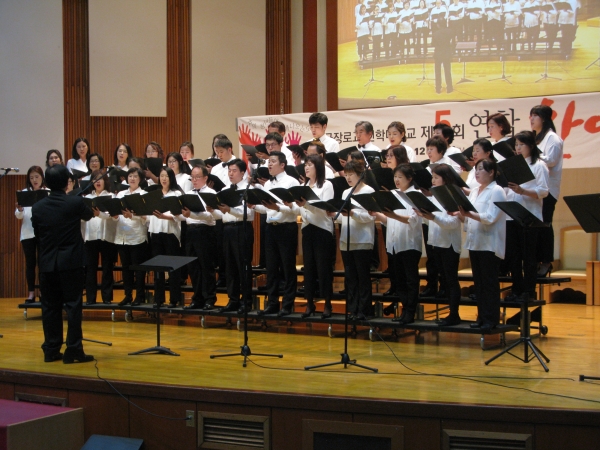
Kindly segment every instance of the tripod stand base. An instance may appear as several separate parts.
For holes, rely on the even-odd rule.
[[[224,357],[241,356],[244,358],[243,363],[243,367],[247,367],[247,361],[248,357],[252,355],[251,349],[248,345],[240,346],[240,350],[241,349],[239,353],[234,353],[219,355],[210,355],[210,359],[220,358]],[[255,356],[274,357],[279,358],[283,358],[283,354],[270,354],[254,353]]]
[[[541,74],[541,78],[535,81],[535,83],[537,83],[544,80],[548,79],[559,80],[557,81],[562,81],[562,79],[557,77],[548,76],[547,74]]]
[[[590,67],[595,66],[599,66],[600,68],[600,58],[597,58],[597,59],[586,67],[585,70],[588,70]]]
[[[516,341],[504,350],[485,362],[485,365],[489,365],[493,361],[503,355],[507,353],[512,356],[526,363],[527,363],[533,360],[533,358],[530,358],[529,350],[531,350],[533,354],[544,368],[545,372],[550,372],[543,360],[549,363],[550,361],[538,347],[532,342],[530,337],[521,337]],[[522,343],[524,344],[524,356],[525,357],[521,358],[509,352],[516,347]]]
[[[175,356],[180,356],[180,355],[176,353],[165,347],[159,346],[156,346],[134,352],[128,354],[131,355],[136,355],[150,353],[165,354]]]
[[[90,339],[82,338],[83,341],[95,343],[110,346],[112,346],[112,342],[101,341]],[[1,335],[0,337],[2,337]]]
[[[343,364],[346,369],[348,365],[357,367],[377,373],[378,369],[366,366],[356,363],[356,360],[351,360],[347,353],[341,353],[341,361],[339,362],[328,363],[319,365],[310,366],[306,366],[304,370],[309,370],[326,367],[338,365]]]
[[[600,377],[594,377],[590,376],[580,375],[579,377],[579,381],[592,380],[600,380]]]

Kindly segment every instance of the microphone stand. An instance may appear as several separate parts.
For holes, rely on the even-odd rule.
[[[358,364],[356,359],[352,360],[348,354],[348,298],[346,298],[345,307],[345,319],[344,324],[345,328],[344,339],[344,353],[341,354],[341,361],[310,366],[306,366],[304,370],[309,370],[343,364],[345,369],[349,365],[372,371],[377,373],[379,369]],[[333,220],[335,221],[350,202],[353,193],[366,176],[366,169],[361,175],[357,183],[351,189],[348,195],[344,200],[344,202],[336,214]],[[347,234],[346,251],[349,252],[350,240],[350,209],[347,216]],[[346,294],[348,297],[348,289]]]
[[[9,168],[5,169],[5,171],[1,176],[0,174],[0,179],[1,179],[5,176],[10,172],[11,172],[11,168]]]
[[[248,313],[249,305],[246,304],[246,300],[248,296],[248,284],[246,281],[251,270],[251,261],[248,260],[246,251],[247,243],[247,209],[248,191],[250,186],[250,182],[248,182],[243,194],[243,220],[242,231],[243,235],[242,240],[242,246],[240,249],[244,263],[244,269],[242,277],[242,303],[244,306],[243,327],[244,335],[244,344],[240,348],[240,352],[220,355],[210,355],[210,359],[225,357],[238,356],[238,355],[243,357],[243,367],[247,367],[247,360],[252,354],[251,350],[248,344]],[[284,358],[282,354],[269,354],[255,353],[256,356]],[[259,167],[260,165],[260,158],[259,160]]]

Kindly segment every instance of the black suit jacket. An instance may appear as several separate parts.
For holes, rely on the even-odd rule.
[[[39,256],[38,260],[40,272],[49,272],[69,270],[84,267],[84,249],[81,228],[81,220],[88,221],[93,217],[93,212],[84,202],[82,197],[68,195],[63,191],[51,191],[49,196],[34,204],[32,208],[32,223],[35,234],[39,242]]]

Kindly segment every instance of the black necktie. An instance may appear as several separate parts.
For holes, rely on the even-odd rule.
[[[193,189],[194,192],[199,193],[201,189]]]
[[[276,176],[273,176],[269,178],[269,181],[274,182],[276,181]]]
[[[363,149],[367,146],[365,145],[358,145],[358,146],[359,149]]]

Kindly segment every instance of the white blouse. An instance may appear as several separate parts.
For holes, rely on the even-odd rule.
[[[433,195],[429,200],[441,210],[433,213],[433,220],[429,220],[428,237],[428,244],[435,247],[444,248],[452,247],[456,253],[461,253],[461,232],[460,225],[461,223],[459,218],[448,214],[437,200]]]
[[[190,175],[184,173],[180,173],[175,176],[176,178],[177,184],[179,185],[183,192],[187,192],[191,190],[193,187]]]
[[[494,180],[480,192],[480,187],[476,187],[469,196],[469,199],[479,214],[481,222],[470,218],[465,218],[465,229],[466,233],[465,248],[469,250],[478,251],[492,251],[499,258],[504,259],[506,238],[506,214],[496,206],[494,202],[506,201],[506,195],[503,188],[497,185]]]
[[[174,234],[179,241],[181,238],[181,225],[179,220],[169,212],[163,213],[170,219],[161,219],[153,215],[148,217],[148,230],[151,234],[158,233]],[[182,195],[179,190],[172,190],[163,196],[165,197],[178,196]]]
[[[22,220],[20,234],[20,241],[28,239],[34,238],[35,236],[31,221],[31,207],[23,207],[23,211],[19,211],[18,208],[15,211],[15,216],[18,220]],[[22,191],[29,191],[27,188]],[[44,189],[48,188],[41,188]]]
[[[302,229],[310,224],[318,227],[333,233],[333,220],[328,216],[326,211],[312,206],[307,202],[304,207],[300,208],[300,212],[302,219]],[[326,201],[334,198],[334,191],[332,183],[326,180],[320,189],[316,184],[311,188],[321,201]]]
[[[115,220],[117,224],[114,243],[120,245],[137,245],[146,241],[147,237],[146,216],[137,216],[135,215],[130,219],[120,215]],[[128,195],[136,194],[145,195],[146,191],[138,187],[135,191],[131,192],[129,189],[121,191],[117,194],[116,198],[122,198]]]
[[[365,250],[369,250],[373,248],[375,227],[374,222],[374,217],[370,216],[367,210],[362,207],[362,206],[352,198],[351,203],[355,208],[351,210],[350,219],[350,244],[347,248],[348,218],[340,214],[336,221],[337,223],[341,223],[340,240],[340,248],[342,251]],[[359,191],[354,191],[353,195],[371,193],[375,190],[367,185],[363,185]],[[343,191],[342,198],[346,198],[352,189],[350,188]]]
[[[110,215],[106,212],[101,211],[98,216],[94,217],[88,221],[82,221],[83,236],[85,241],[102,240],[107,242],[114,243],[116,232],[117,222],[111,219]],[[98,197],[95,191],[84,197],[92,199]],[[107,196],[114,197],[109,191],[102,191],[100,196]]]
[[[548,169],[546,165],[542,160],[538,159],[535,164],[531,165],[531,159],[529,156],[526,160],[535,178],[535,179],[520,185],[523,189],[534,190],[537,194],[538,197],[534,199],[528,196],[524,196],[515,192],[514,195],[514,200],[523,206],[540,220],[543,220],[542,209],[543,198],[548,195]]]
[[[88,172],[88,168],[86,164],[86,162],[84,162],[80,159],[76,159],[78,160],[72,158],[68,160],[66,166],[68,170],[72,173],[72,169],[78,170],[84,172]]]
[[[416,214],[411,205],[402,200],[396,191],[392,191],[403,205],[405,209],[394,210],[395,214],[408,217],[408,224],[388,217],[386,229],[386,251],[391,254],[397,253],[409,250],[413,250],[422,251],[422,218]],[[412,186],[404,192],[416,191],[416,189]]]
[[[563,159],[563,141],[556,133],[549,129],[544,138],[538,146],[542,153],[542,160],[545,162],[549,172],[548,183],[549,192],[554,198],[558,200],[560,193],[560,187],[562,175]]]

